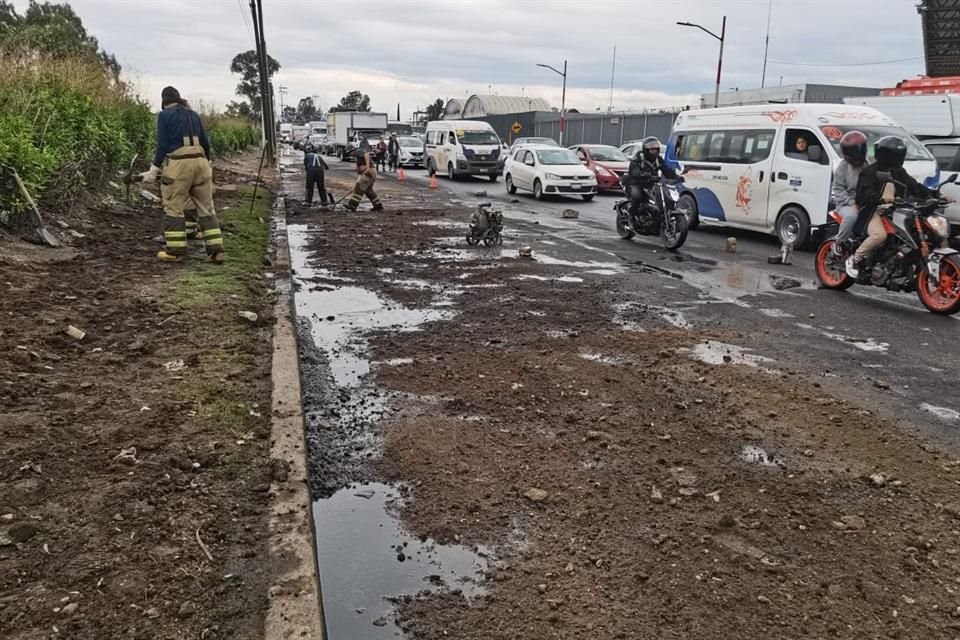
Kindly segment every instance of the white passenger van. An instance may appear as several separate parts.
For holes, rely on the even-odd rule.
[[[938,175],[937,165],[931,153],[910,134],[877,110],[867,107],[830,104],[771,104],[687,111],[678,115],[665,154],[668,164],[683,163],[686,173],[679,206],[689,211],[692,228],[702,221],[775,234],[781,242],[800,247],[810,239],[812,230],[824,224],[827,219],[833,170],[840,161],[839,141],[847,131],[861,130],[869,140],[868,160],[872,161],[873,143],[882,136],[895,135],[904,139],[908,149],[905,169],[921,183],[936,187]]]
[[[427,124],[424,146],[424,165],[431,175],[438,173],[444,173],[452,180],[461,175],[487,175],[491,182],[495,182],[503,166],[501,142],[492,126],[482,121],[451,120],[453,121],[434,121]]]

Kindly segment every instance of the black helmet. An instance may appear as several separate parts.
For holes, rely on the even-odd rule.
[[[864,164],[866,160],[868,141],[866,135],[859,131],[854,130],[845,133],[839,142],[842,156],[849,162],[857,166]]]
[[[658,138],[651,136],[643,140],[641,147],[642,158],[650,162],[654,162],[658,159],[660,154],[661,144]]]
[[[886,170],[902,167],[906,157],[906,146],[904,142],[901,138],[894,136],[886,136],[877,140],[874,146],[874,154],[879,170]]]

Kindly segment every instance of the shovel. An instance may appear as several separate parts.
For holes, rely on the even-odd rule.
[[[26,188],[17,171],[11,167],[14,178],[22,194],[25,198],[30,206],[34,215],[37,226],[37,230],[40,237],[48,246],[55,247],[60,247],[61,243],[46,227],[39,211],[34,201]]]

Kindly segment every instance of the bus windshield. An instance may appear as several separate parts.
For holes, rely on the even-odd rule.
[[[829,125],[820,127],[822,132],[834,148],[838,155],[842,158],[842,153],[840,149],[840,140],[847,132],[856,130],[865,134],[868,140],[868,161],[872,162],[874,158],[874,152],[873,148],[876,141],[885,136],[895,136],[904,140],[907,147],[906,161],[922,161],[933,160],[931,153],[917,140],[902,128],[897,127],[844,125],[844,126]]]

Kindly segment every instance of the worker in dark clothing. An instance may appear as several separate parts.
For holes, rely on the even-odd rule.
[[[667,166],[660,154],[661,148],[660,141],[655,137],[648,137],[643,142],[640,149],[630,162],[627,174],[622,180],[626,194],[631,201],[630,208],[631,215],[636,215],[640,213],[640,209],[647,200],[647,189],[662,176],[671,179],[677,179],[678,175],[674,169]]]
[[[390,135],[388,145],[389,167],[391,171],[397,171],[399,162],[400,148],[399,142],[396,133]]]
[[[892,204],[896,199],[908,195],[920,197],[929,197],[932,192],[913,178],[903,167],[907,151],[907,147],[903,140],[895,136],[887,136],[877,140],[874,146],[875,162],[862,170],[858,179],[855,200],[859,213],[856,232],[861,234],[865,225],[868,236],[857,249],[855,255],[847,259],[846,270],[849,276],[856,279],[859,275],[859,270],[863,263],[875,249],[883,245],[888,237],[880,216],[876,212],[878,207],[883,204]],[[881,172],[888,173],[892,181],[878,177]]]
[[[314,189],[315,187],[319,190],[319,194],[322,206],[326,207],[328,204],[327,192],[325,186],[325,170],[329,170],[329,167],[318,151],[316,147],[311,146],[306,149],[304,156],[304,162],[306,178],[306,196],[305,205],[312,205]]]
[[[161,100],[163,108],[157,118],[157,150],[150,170],[141,174],[140,179],[147,181],[155,180],[159,173],[161,180],[161,194],[165,216],[164,235],[166,248],[158,253],[158,260],[176,263],[187,250],[187,236],[185,209],[192,199],[198,211],[198,225],[208,254],[213,262],[218,264],[224,261],[223,243],[221,231],[214,208],[213,195],[214,190],[209,141],[199,115],[193,111],[175,88],[167,87],[162,90]]]
[[[352,193],[346,205],[346,209],[351,212],[356,212],[364,195],[370,199],[374,211],[384,211],[383,204],[373,188],[377,176],[377,172],[374,166],[372,157],[373,153],[369,145],[365,141],[355,154],[357,172],[359,176]]]

